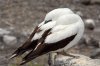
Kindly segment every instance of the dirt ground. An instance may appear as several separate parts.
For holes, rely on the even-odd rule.
[[[100,40],[100,2],[96,3],[90,2],[86,4],[83,1],[83,0],[4,0],[0,0],[0,28],[7,29],[5,30],[9,30],[13,29],[13,32],[16,33],[16,36],[19,36],[19,34],[24,34],[22,33],[26,34],[26,37],[22,38],[22,41],[23,43],[27,37],[32,31],[36,25],[37,25],[41,22],[42,22],[46,14],[47,13],[52,10],[56,8],[68,8],[72,9],[75,13],[80,12],[83,14],[81,16],[83,20],[89,19],[93,19],[96,25],[96,27],[94,31],[90,31],[88,30],[84,31],[87,32],[84,34],[88,35],[90,34],[94,36],[95,39]],[[10,47],[9,48],[1,50],[0,51],[0,66],[14,66],[10,64],[12,63],[7,61],[6,60],[6,56],[9,56],[14,50],[14,48]],[[37,60],[32,62],[36,63],[45,64],[46,61],[47,63],[47,57],[43,56],[43,58],[39,57],[40,58],[36,59]],[[89,56],[91,52],[89,49],[86,48],[81,50],[84,52],[80,52],[79,50],[81,49],[76,49],[76,52],[82,54]],[[72,49],[70,52],[74,52]],[[19,45],[21,42],[19,42],[18,47]],[[41,61],[38,60],[42,59],[41,60]],[[13,61],[16,62],[16,61],[17,60]],[[88,0],[84,0],[85,1],[86,1]],[[0,41],[2,41],[1,39]]]

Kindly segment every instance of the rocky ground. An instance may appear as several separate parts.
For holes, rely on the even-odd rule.
[[[95,60],[83,55],[73,55],[78,57],[76,58],[74,58],[61,55],[57,55],[55,61],[54,66],[100,66],[100,59],[95,59]]]
[[[56,8],[60,8],[64,7],[65,8],[67,7],[71,9],[77,14],[79,14],[82,18],[84,20],[85,24],[91,23],[92,21],[92,25],[94,29],[95,28],[94,30],[90,30],[86,28],[85,33],[82,40],[78,43],[82,45],[78,45],[73,48],[69,52],[77,53],[76,52],[87,56],[91,56],[92,54],[93,58],[97,53],[100,53],[100,20],[100,1],[98,0],[0,0],[0,66],[13,66],[14,63],[15,62],[16,63],[21,60],[18,59],[18,57],[16,61],[16,58],[13,63],[12,61],[14,60],[9,61],[7,59],[15,49],[21,45],[27,38],[30,34],[36,25],[43,21],[44,17],[45,17],[46,13]],[[46,55],[41,58],[42,57],[40,57],[33,61],[35,65],[36,64],[40,64],[45,65],[47,62],[47,57]],[[94,58],[99,58],[100,56],[99,55]],[[32,65],[31,62],[30,65]]]

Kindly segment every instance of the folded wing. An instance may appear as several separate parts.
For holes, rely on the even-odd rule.
[[[52,51],[54,51],[62,48],[66,46],[67,46],[67,44],[71,42],[75,37],[77,35],[77,31],[79,31],[75,28],[77,27],[71,26],[69,27],[64,29],[64,27],[62,31],[60,28],[60,31],[55,32],[53,31],[52,33],[53,28],[51,31],[51,29],[44,32],[43,36],[42,34],[42,39],[41,37],[37,45],[34,50],[33,50],[27,55],[23,58],[23,62],[20,64],[22,65],[30,61],[39,56],[49,52]],[[57,29],[58,30],[60,27]]]

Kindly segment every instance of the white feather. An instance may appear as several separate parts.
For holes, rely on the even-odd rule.
[[[57,32],[64,29],[68,27],[70,25],[56,25],[51,31],[52,33]]]
[[[53,22],[50,22],[46,24],[42,25],[41,23],[41,27],[38,29],[42,30],[42,31],[35,34],[31,41],[38,39],[40,39],[42,35],[45,31],[46,30],[47,30],[54,27],[56,23],[56,21],[51,21]]]
[[[40,29],[41,30],[47,30],[54,27],[56,25],[56,21],[52,21],[48,23],[41,26]]]
[[[35,34],[31,41],[36,40],[41,38],[43,33],[46,31],[44,30],[43,30],[40,32]]]
[[[71,26],[66,28],[64,27],[65,28],[56,32],[53,31],[53,33],[47,36],[46,40],[45,38],[45,43],[50,44],[50,43],[54,43],[67,38],[68,37],[72,36],[73,35],[77,34],[78,30],[78,29],[77,25],[69,25]],[[59,26],[59,28],[60,28],[60,27]]]

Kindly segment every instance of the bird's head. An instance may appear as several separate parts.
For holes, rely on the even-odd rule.
[[[58,20],[59,18],[60,17],[64,15],[73,14],[75,14],[68,8],[57,8],[59,9],[55,9],[46,14],[46,16],[43,22],[38,25],[40,26],[44,26],[42,25],[49,24],[49,26],[51,22],[54,26],[53,22]]]
[[[70,9],[66,8],[57,8],[59,9],[55,9],[51,11],[48,13],[47,14],[44,20],[46,23],[48,22],[57,20],[60,16],[69,14],[73,14],[73,13]]]

